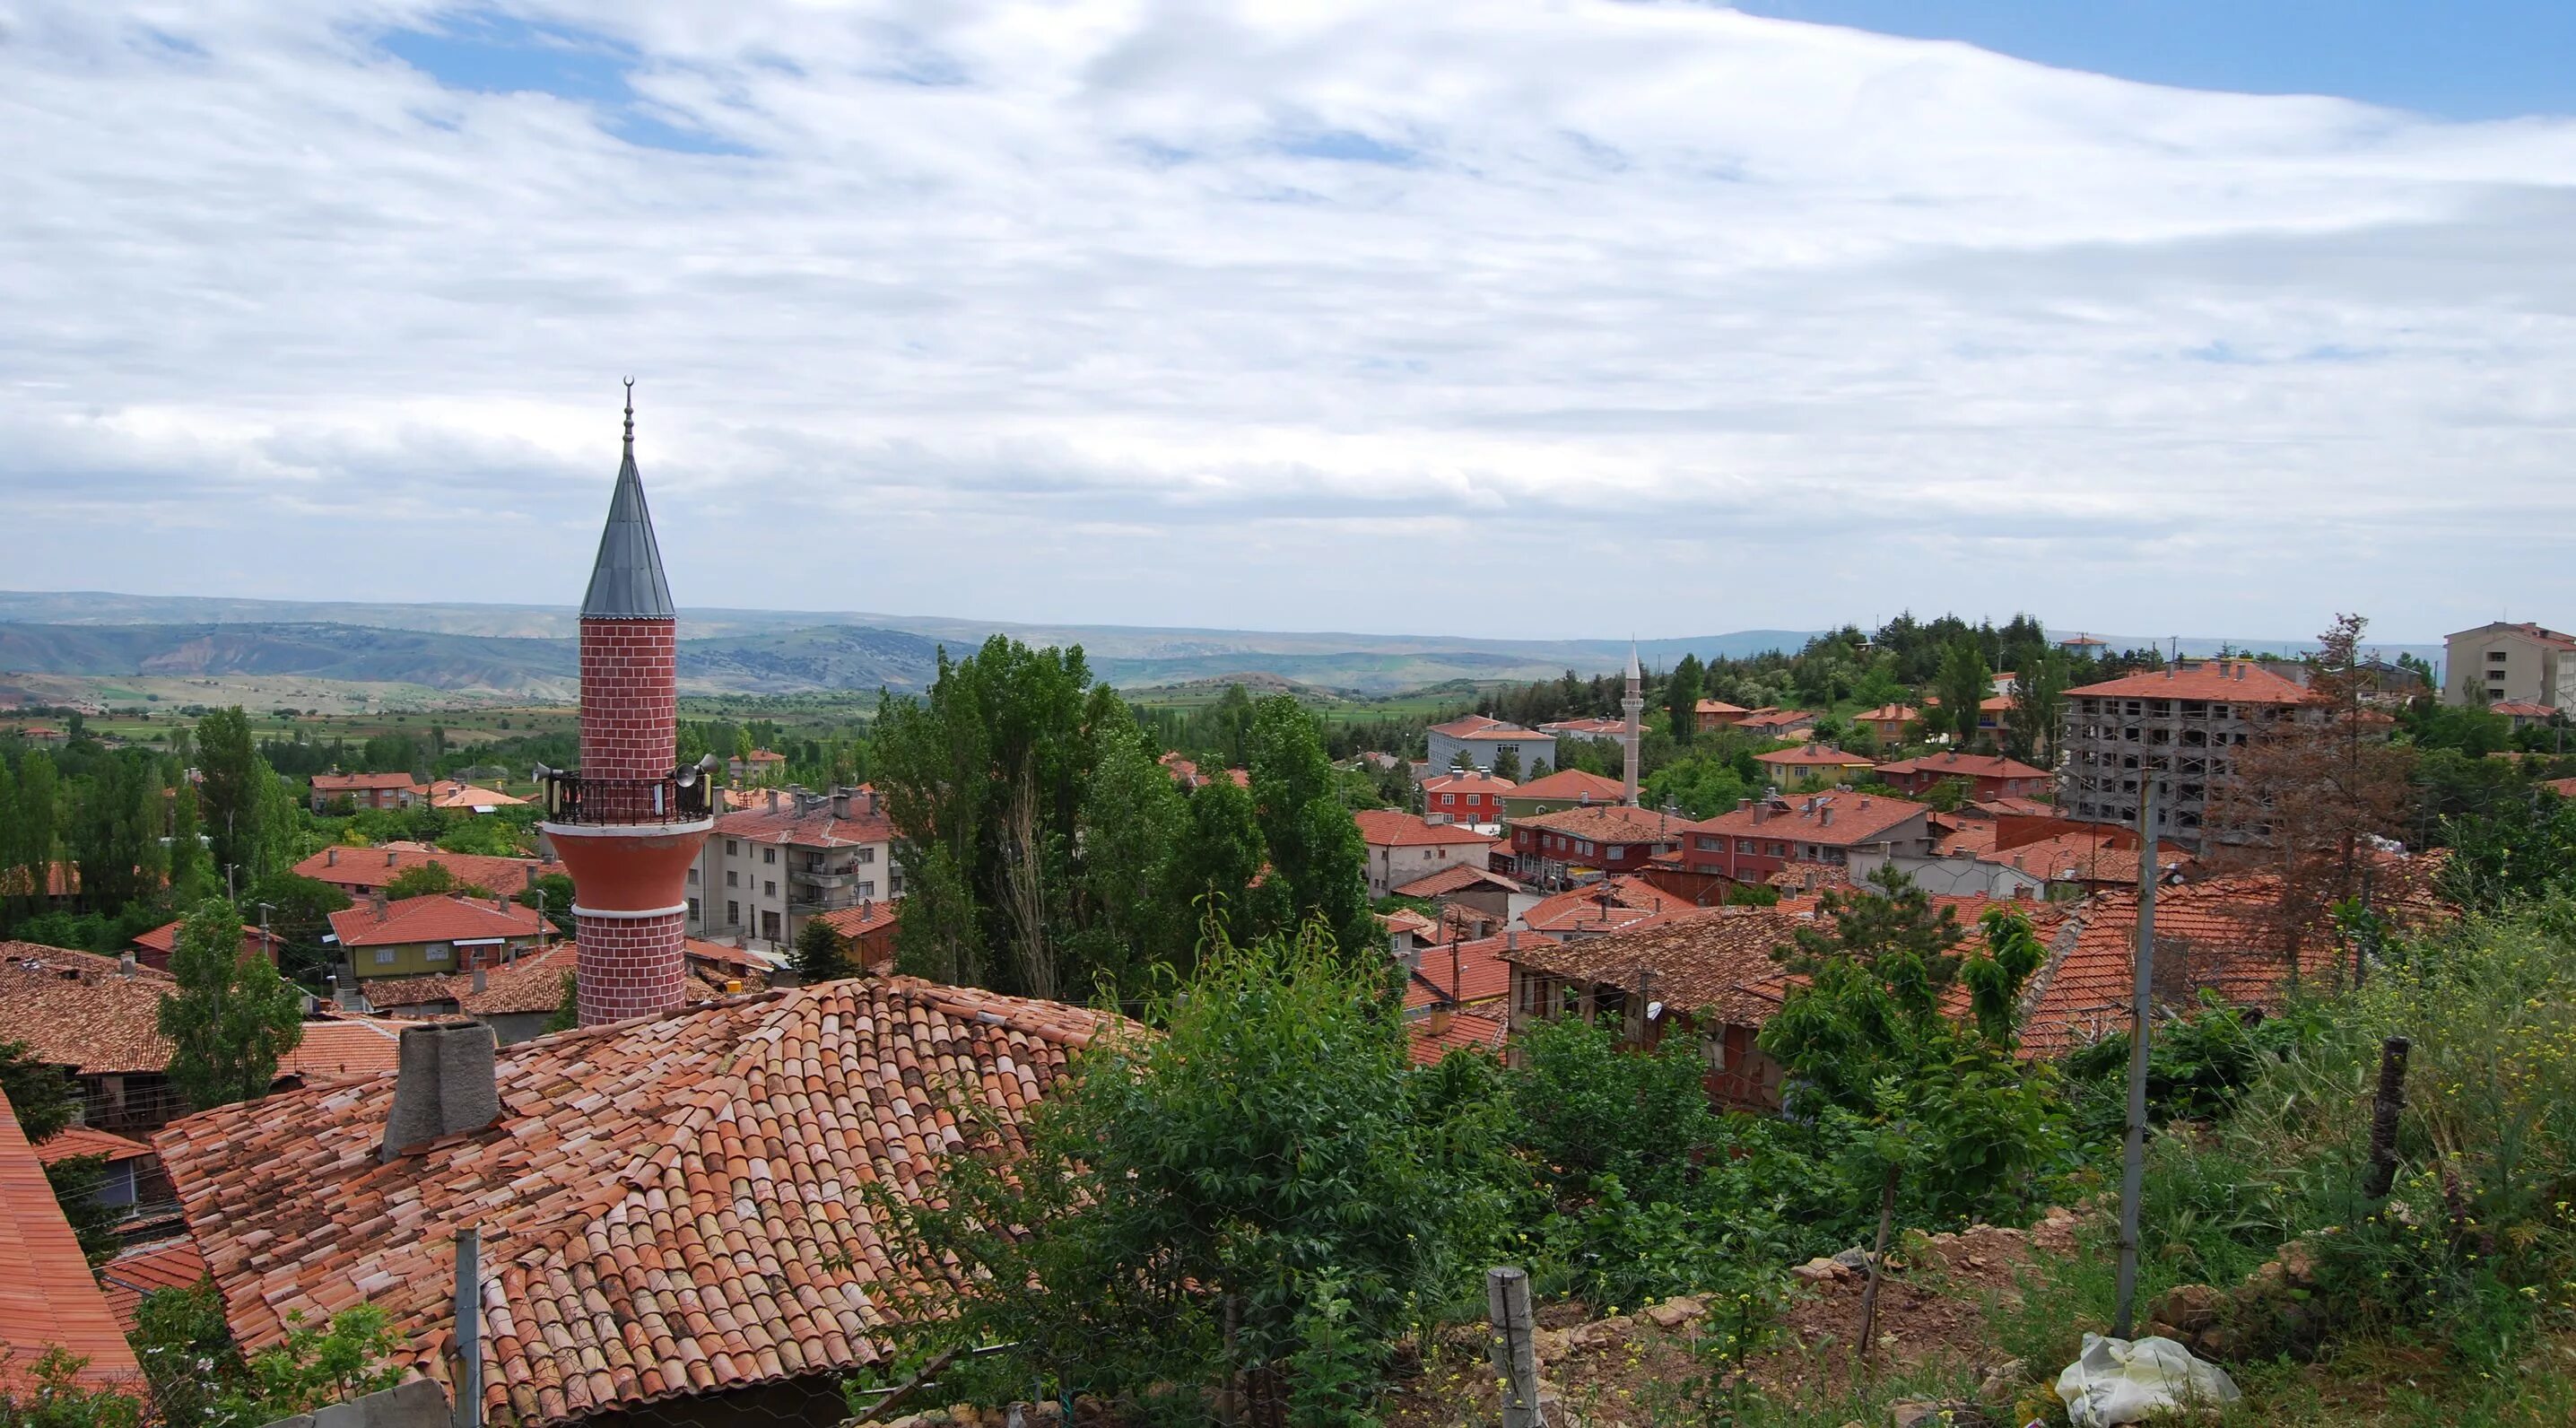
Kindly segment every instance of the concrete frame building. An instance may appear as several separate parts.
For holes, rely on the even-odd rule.
[[[2056,806],[2073,819],[2138,826],[2141,779],[2156,781],[2156,816],[2153,836],[2200,852],[2206,814],[2251,734],[2306,702],[2306,690],[2244,659],[2214,659],[2173,665],[2067,691]]]
[[[2576,637],[2528,623],[2495,622],[2447,636],[2442,703],[2455,706],[2521,702],[2540,704],[2563,713],[2576,713]]]

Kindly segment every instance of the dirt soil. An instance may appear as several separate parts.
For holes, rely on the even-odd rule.
[[[2003,1357],[1986,1335],[1985,1304],[1990,1296],[2008,1300],[2016,1294],[2014,1270],[2031,1256],[2072,1252],[2077,1220],[2061,1212],[2031,1231],[1990,1227],[1910,1241],[1915,1254],[1893,1251],[1880,1290],[1876,1346],[1883,1365],[1953,1379],[1968,1393]],[[1683,1418],[1690,1385],[1713,1371],[1705,1347],[1724,1330],[1723,1315],[1684,1318],[1685,1300],[1602,1321],[1577,1302],[1545,1305],[1538,1312],[1543,1397],[1552,1391],[1564,1411],[1550,1418],[1594,1428],[1642,1428]],[[1839,1399],[1847,1389],[1866,1278],[1860,1271],[1809,1266],[1792,1273],[1792,1297],[1775,1341],[1747,1364],[1751,1379],[1774,1400],[1823,1403]],[[1499,1388],[1486,1361],[1482,1328],[1470,1325],[1453,1334],[1386,1415],[1391,1428],[1431,1428],[1496,1421]],[[1654,1321],[1657,1309],[1672,1327]]]

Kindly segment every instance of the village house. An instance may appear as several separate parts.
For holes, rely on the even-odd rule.
[[[1210,776],[1204,774],[1195,762],[1174,751],[1163,754],[1157,761],[1186,793],[1193,791],[1210,781]],[[1239,788],[1249,788],[1249,770],[1230,768],[1221,772]]]
[[[620,1424],[763,1420],[830,1425],[848,1418],[841,1382],[857,1372],[894,1372],[888,1317],[920,1283],[888,1255],[899,1233],[862,1183],[902,1202],[925,1193],[939,1158],[981,1128],[1012,1139],[1079,1049],[1134,1030],[1123,1018],[1079,1008],[891,977],[768,992],[498,1048],[484,1027],[432,1022],[405,1029],[399,1072],[217,1109],[171,1125],[156,1141],[236,1342],[253,1355],[361,1300],[383,1312],[399,1346],[394,1361],[454,1394],[455,1227],[481,1229],[473,1343],[480,1359],[479,1421],[539,1428],[614,1415]]]
[[[1804,919],[1769,909],[1736,908],[1560,942],[1526,938],[1500,955],[1509,967],[1509,1029],[1515,1036],[1546,1020],[1575,1016],[1607,1023],[1627,1047],[1651,1050],[1673,1035],[1689,1038],[1702,1060],[1704,1085],[1714,1104],[1754,1111],[1779,1107],[1784,1069],[1757,1048],[1754,1040],[1779,1005],[1789,976],[1771,957],[1773,949],[1788,942]]]
[[[2529,727],[2546,726],[2559,717],[2559,711],[2545,704],[2523,700],[2503,700],[2488,706],[2488,712],[2506,718],[2510,729],[2517,732]]]
[[[902,896],[904,871],[894,862],[894,830],[873,789],[863,786],[821,794],[798,789],[766,791],[763,802],[751,809],[720,814],[687,878],[687,932],[714,940],[737,939],[770,953],[785,954],[806,921],[818,915]]]
[[[576,945],[567,938],[541,950],[505,951],[497,962],[460,972],[375,981],[364,986],[360,992],[374,1011],[405,1020],[467,1017],[492,1029],[500,1045],[512,1045],[541,1034],[564,1002],[563,981],[576,970]],[[691,1000],[712,999],[702,986]]]
[[[1730,726],[1759,739],[1786,739],[1802,736],[1813,729],[1815,716],[1812,712],[1766,706],[1745,713]]]
[[[461,780],[434,781],[429,790],[429,805],[440,810],[469,812],[480,815],[490,815],[502,807],[525,806],[529,801],[490,789],[466,783]]]
[[[1687,824],[1677,817],[1620,803],[1572,808],[1509,821],[1510,842],[1523,878],[1544,888],[1558,887],[1596,871],[1611,874],[1641,872],[1656,855],[1675,849]]]
[[[1880,845],[1896,855],[1922,855],[1932,848],[1928,806],[1880,794],[1842,792],[1810,795],[1797,799],[1746,799],[1735,809],[1683,827],[1682,862],[1687,872],[1718,876],[1738,883],[1763,883],[1793,863],[1845,865],[1854,849]]]
[[[788,760],[785,755],[763,748],[756,748],[746,754],[729,757],[727,763],[728,777],[737,786],[773,786],[783,779]]]
[[[1828,745],[1805,743],[1752,756],[1767,770],[1770,778],[1783,788],[1800,789],[1848,782],[1873,770],[1874,764],[1870,758],[1846,752]]]
[[[1472,714],[1428,729],[1428,764],[1434,772],[1457,768],[1462,755],[1471,767],[1491,773],[1502,756],[1508,752],[1525,777],[1556,766],[1557,754],[1554,736],[1484,716]]]
[[[1906,742],[1922,722],[1921,710],[1901,704],[1887,704],[1854,715],[1850,722],[1855,728],[1866,728],[1881,744],[1893,748]]]
[[[1923,796],[1952,778],[1967,782],[1970,801],[1991,801],[2008,798],[2031,798],[2048,794],[2052,779],[2047,771],[2003,756],[1962,753],[1955,750],[1877,765],[1876,774],[1895,791],[1912,796]]]
[[[359,809],[393,809],[410,807],[428,797],[428,792],[410,773],[317,773],[311,777],[309,794],[311,810],[316,813],[327,813],[335,803],[344,799]]]
[[[479,887],[496,894],[515,894],[535,885],[541,875],[560,871],[560,867],[538,859],[452,853],[418,844],[401,844],[372,847],[331,846],[302,860],[291,870],[297,875],[325,883],[355,898],[383,889],[406,872],[439,863],[462,886]]]
[[[1624,786],[1619,780],[1578,769],[1561,769],[1542,777],[1525,781],[1501,796],[1503,821],[1584,806],[1620,803],[1624,797]]]
[[[1502,929],[1523,910],[1539,901],[1538,896],[1509,876],[1463,862],[1392,889],[1392,895],[1436,903],[1444,924],[1471,937]]]
[[[181,919],[137,935],[131,942],[132,953],[143,966],[166,970],[185,920]],[[261,956],[272,965],[276,964],[279,941],[274,935],[263,933],[256,925],[244,924],[242,928],[241,949],[244,954]]]
[[[1421,782],[1422,812],[1435,821],[1444,820],[1473,825],[1496,825],[1502,820],[1504,800],[1516,787],[1515,781],[1480,770],[1432,774]]]
[[[1720,700],[1704,698],[1697,701],[1694,707],[1694,728],[1696,733],[1712,733],[1722,729],[1734,727],[1755,711]]]
[[[2232,773],[2247,739],[2275,720],[2294,716],[2307,699],[2305,689],[2242,660],[2219,659],[2174,665],[2068,690],[2062,746],[2066,752],[2058,776],[2057,806],[2077,819],[2137,826],[2142,777],[2156,781],[2157,836],[2196,850],[2202,846],[2205,815]]]
[[[1538,726],[1539,732],[1561,739],[1569,738],[1613,742],[1623,739],[1626,733],[1625,719],[1597,717],[1583,717],[1546,723]]]
[[[819,919],[831,926],[847,945],[846,955],[852,963],[872,972],[884,972],[892,967],[895,957],[895,940],[899,908],[893,900],[863,900],[860,905],[819,914]]]
[[[1459,824],[1435,823],[1414,814],[1393,810],[1359,810],[1353,814],[1365,843],[1368,891],[1372,899],[1388,896],[1393,889],[1457,865],[1481,869],[1489,866],[1488,851],[1497,841]]]
[[[1712,910],[1668,891],[1642,876],[1619,874],[1549,896],[1520,914],[1520,928],[1535,936],[1555,940],[1595,936],[1682,916],[1695,915]]]
[[[101,1177],[90,1197],[96,1205],[129,1219],[156,1211],[165,1215],[175,1209],[175,1201],[156,1154],[147,1143],[85,1125],[73,1124],[35,1147],[37,1159],[47,1167],[69,1159],[94,1158],[100,1162]]]
[[[331,938],[344,954],[345,964],[362,989],[376,979],[410,977],[492,967],[537,947],[550,931],[537,909],[500,898],[486,900],[458,894],[432,894],[389,902],[380,892],[330,915]]]
[[[1500,954],[1515,938],[1496,936],[1474,940],[1459,940],[1408,955],[1405,1015],[1411,1059],[1417,1065],[1435,1064],[1455,1049],[1500,1056],[1508,1034],[1507,999],[1511,975]]]

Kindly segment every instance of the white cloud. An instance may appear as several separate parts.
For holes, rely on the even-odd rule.
[[[2542,543],[2566,522],[2576,347],[2576,121],[2448,124],[2339,101],[2189,93],[2046,69],[1977,51],[1684,6],[1508,0],[1421,4],[1153,3],[626,6],[580,0],[493,9],[270,3],[38,7],[0,32],[0,122],[14,138],[0,209],[0,518],[31,532],[0,584],[204,593],[571,601],[614,461],[616,376],[640,375],[645,469],[684,601],[1042,619],[1510,634],[1693,633],[1930,610],[2038,611],[2065,625],[2295,635],[2361,607],[2393,638],[2576,604],[2576,581]],[[591,87],[491,93],[404,63],[418,34],[545,43]]]

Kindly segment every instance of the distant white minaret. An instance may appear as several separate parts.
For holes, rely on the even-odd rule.
[[[1624,750],[1624,799],[1629,806],[1638,806],[1641,730],[1641,719],[1644,703],[1642,692],[1642,674],[1634,641],[1627,670],[1625,692],[1621,706],[1625,715]]]

